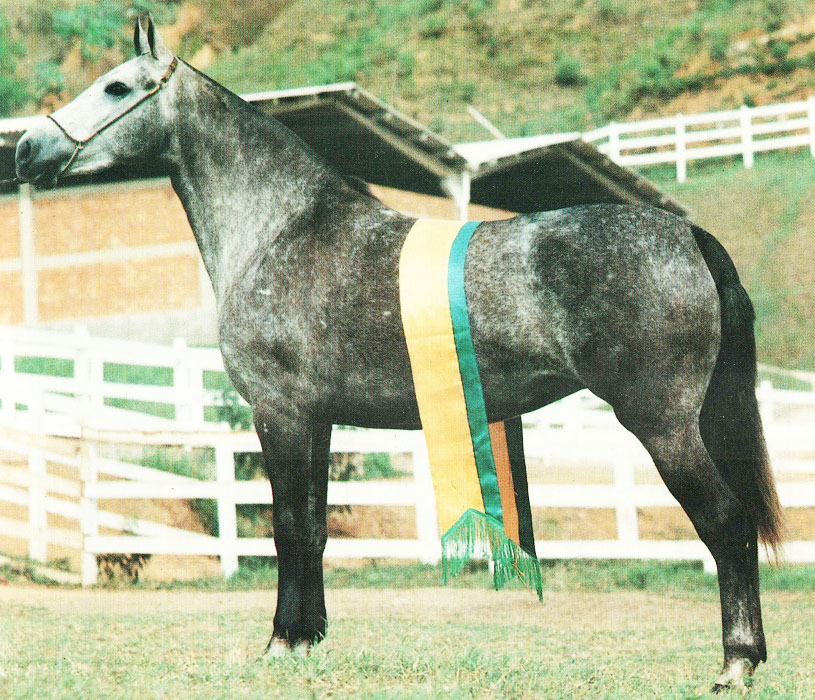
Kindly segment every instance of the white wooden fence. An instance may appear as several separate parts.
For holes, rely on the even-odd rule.
[[[235,480],[235,455],[260,449],[253,433],[231,433],[220,424],[203,422],[203,410],[213,398],[203,387],[202,372],[219,366],[211,350],[154,346],[90,339],[82,333],[69,336],[16,331],[0,335],[4,343],[0,358],[0,501],[28,507],[28,522],[0,516],[0,535],[28,540],[30,558],[45,561],[50,543],[82,550],[81,582],[92,585],[97,575],[96,555],[115,552],[219,555],[225,576],[236,572],[240,555],[275,555],[273,540],[238,537],[236,505],[273,501],[267,482]],[[614,478],[609,484],[563,483],[530,483],[532,507],[603,508],[615,510],[617,537],[610,540],[538,540],[540,558],[599,558],[690,559],[712,564],[706,549],[696,540],[648,540],[639,538],[638,508],[677,505],[667,489],[655,479],[641,480],[642,468],[654,468],[642,447],[595,398],[583,392],[528,416],[525,433],[528,458],[542,458],[547,466],[575,463],[610,467]],[[334,429],[331,451],[411,453],[414,471],[408,480],[330,482],[328,499],[334,505],[412,506],[415,510],[416,539],[329,539],[326,557],[411,559],[432,562],[440,557],[434,498],[422,433]],[[778,391],[765,381],[758,390],[783,504],[787,507],[815,508],[815,435],[810,427],[815,404],[813,391]],[[219,536],[191,532],[99,509],[100,499],[208,499],[217,501]],[[215,479],[207,482],[100,456],[101,444],[208,447],[215,451]],[[110,362],[174,367],[179,378],[177,395],[169,387],[129,390],[104,380],[104,364]],[[54,390],[44,388],[49,380],[34,376],[28,395],[14,361],[34,350],[39,357],[73,357],[79,378],[61,377]],[[119,396],[159,401],[179,407],[179,420],[139,418],[133,411],[110,409],[103,404],[113,390]],[[787,561],[815,562],[815,536],[813,540],[786,543]],[[48,525],[49,512],[79,522],[77,530]],[[50,447],[43,434],[70,436],[61,448]],[[39,394],[37,409],[17,410],[20,401]],[[49,464],[74,473],[75,478],[49,473]],[[51,404],[53,390],[74,395]],[[100,535],[100,527],[131,534]],[[799,380],[813,380],[809,373],[796,373]],[[804,415],[803,420],[788,420],[796,412]]]
[[[753,167],[755,153],[790,148],[808,147],[815,158],[815,96],[807,100],[756,107],[743,106],[737,110],[720,111],[653,119],[627,123],[613,123],[582,135],[583,140],[593,143],[614,162],[622,166],[639,167],[675,162],[677,181],[684,182],[687,178],[687,166],[690,161],[731,156],[739,156],[747,169]]]
[[[0,418],[5,425],[30,426],[33,422],[43,433],[79,437],[79,424],[90,421],[98,427],[120,428],[125,420],[132,429],[213,430],[226,427],[215,424],[215,416],[206,417],[207,410],[222,404],[223,393],[213,388],[206,389],[208,372],[213,376],[224,373],[222,358],[218,348],[188,347],[181,338],[171,346],[93,337],[81,326],[72,333],[60,333],[16,327],[0,327]],[[122,402],[149,403],[158,416],[146,412],[116,408]],[[130,368],[130,375],[120,376],[116,370],[123,367]],[[145,371],[140,381],[135,377],[132,368]]]

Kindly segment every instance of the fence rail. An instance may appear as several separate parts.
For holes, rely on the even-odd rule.
[[[268,482],[235,480],[235,455],[260,450],[257,436],[250,432],[229,432],[223,424],[203,419],[213,397],[205,387],[204,372],[223,370],[217,351],[175,345],[166,347],[89,338],[86,333],[54,334],[13,329],[0,337],[0,501],[28,508],[27,521],[0,517],[0,535],[28,540],[31,559],[45,561],[50,544],[81,550],[81,581],[87,585],[97,580],[97,554],[132,552],[218,555],[225,575],[236,572],[239,556],[276,554],[272,539],[238,537],[237,505],[272,503]],[[532,507],[614,509],[617,538],[610,540],[538,540],[537,545],[541,558],[645,558],[702,560],[709,570],[713,562],[698,540],[644,540],[639,533],[638,508],[678,505],[656,475],[649,457],[637,440],[617,423],[611,411],[590,394],[580,393],[525,417],[525,446],[530,459],[542,459],[547,466],[602,466],[610,475],[609,483],[530,483]],[[328,557],[413,559],[432,563],[440,557],[434,496],[422,433],[387,430],[334,429],[331,446],[332,452],[410,454],[414,468],[411,477],[397,480],[331,482],[328,495],[330,505],[413,507],[417,535],[415,539],[330,538],[326,551]],[[778,390],[765,380],[757,391],[784,507],[815,508],[815,436],[811,428],[815,407],[815,392]],[[204,498],[217,501],[218,537],[161,524],[100,509],[99,501],[138,499],[187,499]],[[109,446],[158,446],[211,449],[214,453],[215,479],[207,481],[168,473],[99,454],[99,445]],[[105,405],[114,389],[117,397],[145,397],[141,389],[128,394],[128,384],[103,381],[107,363],[171,368],[171,381],[151,396],[180,409],[173,418],[140,417],[135,411]],[[73,361],[73,372],[52,385],[46,375],[33,376],[26,392],[24,358],[32,356]],[[815,561],[815,541],[788,542],[785,552],[789,561]],[[788,374],[798,382],[811,382],[815,377],[805,372],[786,373],[764,369],[764,375]],[[78,523],[76,528],[48,525],[49,513]],[[100,535],[101,527],[129,534]],[[64,436],[55,445],[50,435]],[[788,417],[802,411],[801,421]]]
[[[687,178],[687,166],[691,161],[732,156],[740,156],[746,169],[753,167],[755,154],[773,150],[807,147],[815,158],[815,96],[806,100],[755,107],[744,106],[735,110],[711,112],[621,123],[614,122],[583,135],[583,140],[590,142],[617,164],[624,166],[639,167],[675,163],[678,182],[685,182]]]
[[[170,346],[95,337],[90,336],[81,325],[72,333],[49,332],[16,327],[0,327],[0,414],[5,424],[29,425],[33,422],[46,432],[77,437],[79,422],[91,421],[96,425],[104,424],[113,429],[123,424],[124,419],[132,429],[156,430],[160,429],[211,430],[224,429],[213,409],[223,405],[223,392],[212,387],[219,383],[214,375],[208,389],[207,374],[224,375],[221,353],[215,348],[190,347],[180,338]],[[122,406],[140,405],[142,410],[122,410]],[[224,379],[219,386],[228,386]]]

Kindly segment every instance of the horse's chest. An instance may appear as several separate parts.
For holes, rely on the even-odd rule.
[[[252,395],[270,391],[288,375],[299,373],[301,369],[299,359],[308,343],[301,320],[291,314],[283,315],[278,314],[268,298],[257,300],[253,303],[238,301],[233,297],[219,307],[219,340],[226,370],[237,389],[248,401]]]

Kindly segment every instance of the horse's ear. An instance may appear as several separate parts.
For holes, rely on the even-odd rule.
[[[137,57],[150,51],[148,37],[142,23],[143,17],[146,22],[149,20],[149,16],[140,14],[136,20],[134,31],[134,48]]]
[[[171,53],[166,47],[157,29],[150,13],[142,13],[137,20],[134,35],[134,43],[137,56],[139,55],[150,53],[154,59],[165,59],[171,57]]]

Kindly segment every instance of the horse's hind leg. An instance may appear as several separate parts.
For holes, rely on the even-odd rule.
[[[326,504],[331,423],[314,425],[303,421],[285,419],[286,411],[278,411],[273,418],[261,415],[256,410],[256,424],[261,443],[266,469],[273,488],[273,516],[274,538],[278,559],[278,597],[273,634],[266,651],[274,656],[296,648],[305,649],[324,638],[326,626],[326,613],[324,597],[322,559],[327,537]]]
[[[727,687],[745,689],[745,677],[751,674],[757,664],[766,660],[766,648],[762,625],[759,592],[756,528],[744,506],[728,486],[704,446],[699,429],[698,417],[694,411],[691,415],[663,416],[654,422],[623,419],[624,423],[645,445],[668,488],[688,515],[700,537],[715,559],[719,576],[724,654],[724,668],[714,687],[717,691]]]

